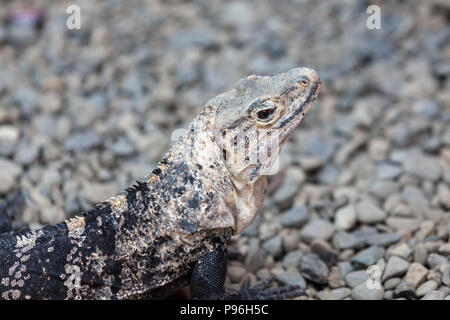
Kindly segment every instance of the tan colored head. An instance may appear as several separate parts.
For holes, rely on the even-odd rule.
[[[245,184],[253,183],[260,177],[278,171],[273,166],[277,161],[281,148],[309,110],[314,102],[319,92],[321,83],[316,71],[308,68],[297,68],[284,73],[269,77],[265,77],[252,75],[240,81],[233,90],[215,99],[213,103],[218,106],[215,122],[215,137],[222,149],[225,162],[235,180]]]
[[[247,227],[255,217],[263,202],[266,183],[266,175],[275,173],[277,161],[281,148],[309,110],[317,97],[321,84],[317,72],[308,68],[296,68],[287,72],[273,76],[250,76],[238,82],[235,88],[208,101],[204,109],[192,123],[189,132],[184,138],[179,148],[189,158],[188,163],[192,163],[192,167],[201,166],[208,188],[215,191],[221,198],[224,205],[217,205],[217,217],[211,217],[211,213],[205,214],[205,218],[198,217],[202,225],[211,228],[219,228],[231,226],[236,234]]]

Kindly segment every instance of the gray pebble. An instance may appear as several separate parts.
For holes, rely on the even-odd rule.
[[[308,224],[304,226],[300,232],[300,235],[305,241],[310,242],[315,239],[327,240],[331,238],[334,232],[334,228],[332,224],[326,220],[322,220],[316,219],[318,220],[311,220]]]
[[[64,147],[66,151],[86,151],[91,149],[102,145],[102,140],[98,135],[91,131],[83,132],[76,133],[70,136],[65,142]]]
[[[377,246],[373,246],[361,251],[351,259],[352,264],[356,266],[358,268],[366,268],[371,265],[375,264],[378,260],[384,256],[384,254],[385,250],[382,248]]]
[[[383,164],[378,166],[377,171],[377,176],[379,179],[392,180],[396,179],[400,176],[402,172],[402,168],[399,166],[391,164]]]
[[[262,248],[269,254],[275,257],[278,257],[282,252],[282,240],[280,236],[276,236],[272,238],[263,242]]]
[[[406,172],[414,176],[428,180],[435,181],[439,180],[441,173],[441,167],[438,158],[432,157],[419,152],[413,152],[406,159],[403,167]]]
[[[300,269],[302,273],[305,277],[313,282],[320,284],[325,284],[328,280],[329,270],[327,266],[319,257],[319,256],[313,253],[311,253],[302,257],[300,264]]]
[[[265,260],[265,256],[264,252],[259,246],[259,240],[257,239],[251,239],[249,243],[249,245],[245,260],[244,261],[245,268],[250,272],[252,273],[258,270],[264,266]]]
[[[432,253],[428,256],[427,261],[427,265],[432,269],[441,265],[449,264],[448,263],[448,259],[445,257],[436,253]]]
[[[336,299],[341,300],[351,295],[351,289],[347,288],[343,287],[345,288],[339,288],[331,290],[330,292]]]
[[[22,173],[22,167],[19,165],[9,160],[0,158],[0,194],[10,192],[13,188],[17,186],[17,180],[18,176]]]
[[[369,288],[366,283],[361,283],[361,284],[352,289],[351,295],[353,299],[358,300],[379,300],[383,299],[384,293],[384,288],[381,286],[379,289],[375,288]]]
[[[307,285],[305,280],[300,273],[294,272],[287,272],[276,275],[276,279],[281,283],[284,285],[297,285],[301,287],[299,288],[306,289]]]
[[[307,221],[308,219],[308,211],[306,207],[304,206],[295,206],[288,211],[284,214],[282,216],[280,220],[282,226],[287,227],[300,227],[304,225]]]
[[[445,293],[441,291],[434,290],[429,292],[420,300],[443,300],[445,296]]]
[[[394,298],[402,298],[411,299],[415,298],[415,288],[413,284],[409,282],[406,281],[399,284],[396,288],[393,295]]]
[[[283,257],[282,264],[284,268],[295,268],[299,266],[301,259],[303,255],[301,251],[297,250],[296,251],[292,251],[288,253]]]
[[[370,235],[365,238],[365,240],[366,244],[370,245],[381,246],[388,246],[393,244],[397,242],[401,239],[401,236],[397,234],[389,233],[383,233],[381,234]]]
[[[341,276],[342,277],[344,278],[348,273],[353,271],[354,270],[350,262],[346,261],[343,261],[338,263],[338,269]]]
[[[350,272],[345,275],[345,280],[349,287],[353,288],[359,285],[364,282],[365,283],[369,277],[369,273],[365,270],[360,270],[362,271],[356,271]]]
[[[343,250],[357,248],[361,248],[364,244],[363,240],[362,240],[358,238],[353,235],[343,231],[338,231],[333,238],[332,242],[334,247],[339,250]]]
[[[380,222],[385,220],[386,216],[386,212],[382,210],[369,201],[363,201],[357,204],[357,216],[359,221],[365,223],[375,223]]]
[[[414,249],[414,261],[423,265],[426,261],[428,253],[427,250],[423,244],[420,243],[416,245],[416,246]]]
[[[384,288],[387,290],[394,290],[397,286],[403,280],[400,278],[392,278],[384,282]]]
[[[350,205],[339,209],[335,214],[335,221],[334,221],[336,229],[341,230],[347,230],[352,228],[355,224],[357,219],[355,207],[352,205]]]
[[[396,256],[392,256],[388,261],[382,278],[383,283],[384,281],[394,277],[403,276],[407,271],[409,267],[409,263],[406,261]]]
[[[429,280],[420,285],[416,290],[416,296],[418,297],[422,297],[429,293],[430,291],[435,290],[438,286],[438,285],[435,281],[431,280]]]

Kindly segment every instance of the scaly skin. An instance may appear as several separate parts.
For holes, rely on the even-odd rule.
[[[95,209],[83,215],[33,231],[10,232],[0,236],[0,297],[4,299],[113,299],[164,298],[190,283],[193,299],[270,299],[297,296],[303,291],[291,286],[267,290],[269,281],[250,289],[247,284],[240,292],[228,292],[223,288],[226,272],[226,246],[232,234],[240,233],[253,221],[263,202],[267,174],[276,160],[283,145],[314,103],[320,88],[320,81],[316,72],[306,68],[297,68],[272,77],[249,76],[238,83],[235,88],[208,101],[203,110],[191,124],[187,133],[179,140],[146,181],[138,183],[127,191],[98,205]]]

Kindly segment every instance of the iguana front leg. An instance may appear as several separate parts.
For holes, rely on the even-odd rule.
[[[297,286],[289,285],[278,288],[269,288],[274,278],[270,277],[250,288],[249,283],[249,277],[244,282],[240,291],[227,291],[224,286],[226,276],[227,262],[226,253],[220,247],[212,251],[206,253],[197,263],[194,268],[191,279],[191,296],[193,299],[206,300],[276,300],[297,297],[305,293],[301,288]]]

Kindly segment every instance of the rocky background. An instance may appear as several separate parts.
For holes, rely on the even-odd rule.
[[[275,74],[297,66],[308,66],[318,70],[323,83],[318,102],[283,150],[281,171],[271,178],[265,205],[259,217],[231,246],[240,253],[229,264],[228,287],[237,288],[248,273],[254,282],[274,274],[280,283],[300,284],[310,295],[300,299],[450,299],[450,79],[450,2],[444,0],[414,1],[373,1],[381,7],[382,30],[366,29],[367,7],[372,2],[352,0],[336,1],[279,0],[229,1],[210,0],[184,1],[118,1],[37,1],[33,10],[24,10],[19,1],[1,1],[0,18],[0,200],[21,190],[28,193],[26,208],[18,220],[34,227],[56,222],[88,209],[149,173],[169,148],[172,130],[186,126],[208,99],[230,88],[239,79],[250,74]],[[72,3],[81,7],[82,30],[68,30],[66,9]],[[381,287],[374,288],[366,282],[370,274],[381,279]]]

